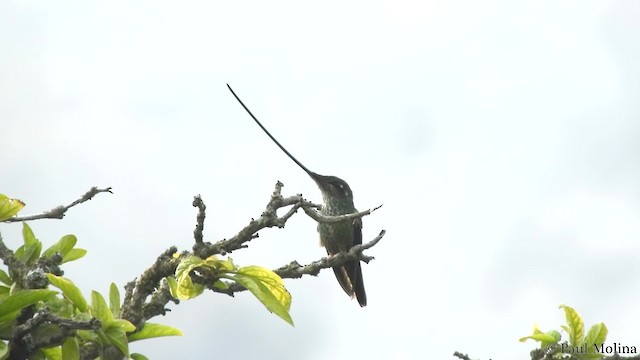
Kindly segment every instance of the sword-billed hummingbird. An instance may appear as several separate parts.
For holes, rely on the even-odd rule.
[[[240,104],[260,127],[282,151],[312,178],[321,191],[324,203],[320,211],[324,216],[335,216],[353,213],[357,212],[353,203],[353,194],[348,184],[343,180],[337,177],[320,175],[310,170],[300,162],[280,144],[260,122],[234,92],[227,83],[228,88]],[[348,251],[352,246],[362,244],[362,222],[359,218],[333,223],[318,223],[317,230],[320,236],[320,241],[329,256]],[[367,304],[360,262],[356,261],[349,261],[344,264],[333,268],[336,277],[343,290],[351,297],[355,296],[362,308]]]

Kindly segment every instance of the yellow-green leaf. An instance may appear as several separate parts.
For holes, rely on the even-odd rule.
[[[26,222],[23,222],[23,232],[22,230],[24,244],[17,249],[15,253],[16,258],[21,261],[28,264],[34,261],[39,258],[42,247],[42,243],[36,238],[33,232]]]
[[[181,261],[178,265],[176,269],[176,280],[183,276],[204,263],[202,259],[196,256],[188,256]]]
[[[25,222],[23,222],[23,230],[22,228],[23,241],[25,245],[29,245],[38,242],[38,241],[29,225]]]
[[[1,282],[9,286],[13,285],[13,281],[6,272],[0,269],[0,282]]]
[[[584,330],[584,324],[583,320],[580,316],[575,309],[565,305],[560,305],[560,308],[564,310],[567,324],[567,326],[562,326],[569,335],[569,343],[575,346],[579,346],[583,344]]]
[[[602,346],[605,341],[608,334],[608,330],[604,323],[599,323],[593,325],[589,330],[586,335],[584,341],[591,350],[595,353],[595,349],[594,345]]]
[[[48,248],[48,249],[43,252],[43,257],[50,257],[57,253],[61,254],[63,258],[71,251],[77,242],[76,236],[72,235],[65,235],[59,240]]]
[[[61,290],[66,298],[70,300],[79,311],[83,312],[87,311],[88,307],[87,301],[82,294],[79,288],[70,280],[62,277],[47,273],[47,276],[51,284]]]
[[[223,271],[221,272],[233,271],[235,268],[235,266],[231,260],[232,259],[225,260],[221,260],[216,258],[218,257],[214,256],[211,256],[205,260],[203,265],[205,265],[216,270]]]
[[[231,277],[233,279],[249,290],[268,310],[274,313],[293,326],[293,322],[290,316],[289,311],[291,300],[291,296],[284,286],[282,279],[276,274],[268,269],[256,266],[250,266],[238,269],[236,275]]]
[[[524,342],[528,339],[538,341],[543,343],[543,348],[545,343],[546,344],[556,343],[561,339],[561,335],[558,331],[553,330],[546,333],[535,333],[529,336],[523,337],[519,339],[520,342]]]
[[[214,282],[212,286],[220,290],[225,290],[229,288],[229,286],[224,281],[218,280]]]
[[[61,348],[59,347],[53,347],[51,348],[41,348],[40,351],[45,355],[47,360],[62,360],[62,355]]]
[[[165,278],[169,286],[171,296],[174,298],[176,298],[178,297],[177,292],[178,284],[176,279],[175,278],[175,277],[170,276]]]
[[[6,357],[8,354],[8,346],[5,342],[0,340],[0,359],[5,359],[5,355]]]
[[[10,218],[16,215],[25,205],[21,200],[16,199],[12,199],[7,196],[3,194],[0,194],[0,221]]]
[[[109,307],[112,313],[115,317],[119,317],[120,315],[120,295],[119,291],[117,287],[114,283],[111,283],[110,287],[109,296]]]
[[[35,290],[20,290],[10,295],[1,301],[0,302],[0,322],[4,321],[13,316],[15,312],[24,308],[32,305],[40,301],[46,300],[48,298],[58,293],[56,291],[44,289],[37,289]]]
[[[147,357],[141,354],[137,353],[134,353],[130,354],[131,359],[136,360],[150,360]]]
[[[68,337],[62,345],[62,360],[79,360],[80,358],[79,346],[75,337]]]
[[[284,286],[284,282],[281,277],[269,269],[258,266],[246,266],[238,269],[237,274],[252,277],[264,284],[278,301],[287,311],[290,309],[291,301],[291,296]]]
[[[172,327],[160,324],[150,323],[145,323],[144,327],[139,331],[128,336],[130,342],[140,340],[151,338],[167,336],[182,336],[183,334],[180,330]]]
[[[64,263],[76,260],[85,256],[87,252],[85,249],[73,248],[63,257],[62,263]]]
[[[116,319],[111,323],[111,327],[116,327],[124,331],[125,332],[132,332],[136,330],[136,328],[132,323],[127,320],[123,319]]]
[[[76,314],[77,307],[66,297],[59,297],[51,297],[44,301],[44,305],[52,312],[57,315],[61,317],[69,318]]]
[[[102,327],[104,329],[110,327],[113,321],[113,315],[109,309],[105,300],[101,294],[95,291],[92,291],[91,298],[91,313],[97,318],[101,321]]]
[[[191,256],[182,260],[180,264],[177,266],[175,275],[177,284],[175,297],[182,300],[190,299],[199,295],[204,291],[204,287],[200,284],[194,284],[190,276],[190,272],[203,265],[204,261],[200,258],[196,256]]]
[[[129,355],[128,342],[126,334],[120,327],[116,326],[117,327],[111,326],[105,329],[104,333],[109,343],[117,347],[121,353],[128,357]]]
[[[199,296],[204,291],[204,287],[201,284],[193,283],[191,277],[187,275],[183,276],[179,279],[177,288],[176,289],[176,298],[182,300],[187,300]]]

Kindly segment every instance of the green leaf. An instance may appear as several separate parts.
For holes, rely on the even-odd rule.
[[[21,311],[16,311],[14,316],[13,319],[8,320],[0,322],[0,339],[10,339],[14,337],[15,323],[15,319]],[[1,355],[0,359],[2,359]]]
[[[112,314],[107,305],[105,300],[101,294],[95,291],[92,291],[91,298],[91,314],[100,320],[102,324],[103,329],[110,327],[114,319]]]
[[[274,313],[291,325],[294,325],[289,313],[291,301],[291,296],[284,286],[282,279],[276,274],[268,269],[256,266],[250,266],[241,268],[237,271],[236,275],[231,277],[233,279],[249,290],[269,311]]]
[[[225,260],[217,259],[217,256],[211,256],[204,260],[203,265],[219,271],[226,272],[235,270],[236,268],[231,259]]]
[[[194,283],[189,275],[180,278],[178,282],[178,286],[176,290],[176,298],[182,300],[187,300],[199,296],[204,291],[204,287],[200,284]]]
[[[33,232],[26,222],[23,222],[23,238],[24,244],[17,249],[15,253],[16,258],[22,262],[29,264],[36,260],[39,256],[42,248],[42,244],[35,236]]]
[[[101,339],[98,333],[102,330],[98,329],[99,330],[77,330],[77,336],[81,343],[88,341],[95,342],[102,345]],[[87,312],[83,313],[79,313],[74,316],[74,320],[87,322],[93,319],[92,315]]]
[[[119,326],[111,326],[105,329],[104,333],[109,343],[117,347],[120,351],[120,352],[128,357],[129,353],[128,346],[128,342],[126,334]]]
[[[194,298],[199,295],[204,291],[204,287],[200,284],[194,284],[190,276],[190,272],[203,265],[204,261],[200,258],[196,256],[191,256],[184,259],[176,268],[176,276],[177,285],[175,298],[183,300]]]
[[[66,256],[69,252],[74,247],[77,242],[77,238],[73,235],[65,235],[59,240],[48,248],[48,249],[44,251],[43,256],[48,258],[52,256],[57,253],[61,254],[62,257]]]
[[[560,305],[560,308],[564,310],[567,324],[567,326],[561,326],[568,333],[569,337],[569,343],[575,346],[579,346],[583,344],[584,330],[584,324],[583,320],[577,312],[572,308],[568,306],[564,305]]]
[[[284,282],[281,277],[271,270],[258,266],[248,266],[238,269],[237,274],[251,277],[264,284],[269,290],[269,291],[287,311],[290,309],[291,301],[291,296],[284,286]]]
[[[524,343],[528,339],[537,341],[542,342],[542,347],[546,347],[546,345],[558,343],[561,338],[561,334],[557,331],[553,330],[546,333],[535,333],[532,335],[520,338],[519,341]]]
[[[70,262],[76,260],[85,256],[87,252],[88,251],[84,249],[74,248],[69,251],[68,254],[63,257],[62,263]]]
[[[119,317],[120,315],[120,296],[119,291],[117,287],[114,283],[111,283],[109,293],[109,307],[112,313],[115,317]]]
[[[0,359],[6,359],[6,357],[4,357],[9,355],[9,347],[6,342],[0,340]]]
[[[21,200],[16,199],[12,199],[7,196],[3,194],[0,194],[0,221],[10,218],[17,214],[25,205]]]
[[[10,286],[13,284],[13,280],[11,278],[5,271],[0,269],[0,282],[1,282],[9,286]]]
[[[139,331],[129,335],[128,336],[130,342],[151,338],[169,336],[182,336],[183,334],[180,330],[172,327],[160,324],[150,323],[145,323],[143,328]]]
[[[79,347],[77,341],[75,337],[68,337],[64,342],[61,347],[62,351],[62,360],[80,360],[80,354]]]
[[[0,359],[5,359],[5,356],[8,356],[8,351],[9,351],[7,343],[4,341],[0,341]]]
[[[177,292],[178,284],[176,279],[172,276],[169,276],[165,278],[168,283],[170,291],[170,293],[173,298],[177,298]]]
[[[218,280],[214,282],[212,286],[220,290],[225,290],[229,288],[229,285],[223,281],[219,280]]]
[[[10,318],[15,312],[32,305],[40,301],[46,300],[48,298],[57,294],[56,291],[44,289],[38,289],[34,290],[20,290],[10,295],[0,302],[0,321],[7,321],[6,317]]]
[[[127,333],[132,332],[136,330],[136,328],[132,323],[127,320],[123,319],[116,319],[111,323],[111,327],[116,327]]]
[[[608,334],[608,330],[604,323],[593,324],[589,330],[583,342],[588,345],[589,349],[592,349],[595,353],[595,347],[592,345],[596,344],[600,347],[604,343]]]
[[[132,353],[134,354],[130,354],[131,359],[136,360],[150,360],[147,357],[141,354],[137,353]]]
[[[77,330],[77,338],[81,340],[94,342],[100,344],[102,344],[100,336],[97,334],[102,330],[93,331],[95,330]]]
[[[52,347],[50,348],[41,348],[40,351],[45,355],[47,360],[62,360],[62,356],[61,349],[60,347]]]
[[[23,236],[23,241],[25,245],[30,245],[38,242],[38,241],[33,232],[26,222],[23,222],[23,228],[22,232]]]
[[[69,299],[79,311],[83,312],[87,311],[88,307],[87,301],[82,294],[79,288],[70,280],[62,277],[47,273],[47,277],[52,285],[60,289],[63,293],[65,297]]]
[[[178,281],[182,277],[189,274],[193,270],[202,265],[204,262],[202,259],[196,256],[188,256],[181,261],[177,266],[175,276]]]
[[[66,318],[70,318],[76,313],[75,310],[77,309],[69,299],[65,297],[51,297],[44,302],[44,306],[46,306],[53,313],[59,316]]]

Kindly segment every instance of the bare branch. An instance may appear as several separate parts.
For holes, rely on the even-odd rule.
[[[367,263],[375,258],[363,254],[363,251],[376,245],[385,235],[387,231],[383,230],[375,238],[365,244],[353,246],[348,252],[342,252],[332,256],[324,257],[309,264],[305,265],[300,265],[296,260],[273,271],[283,278],[300,278],[304,275],[308,275],[317,276],[322,269],[332,268],[344,264],[349,261],[356,260],[362,261]],[[228,288],[223,290],[211,287],[209,287],[211,291],[223,293],[233,296],[234,293],[243,291],[247,289],[236,283],[227,282]]]
[[[84,194],[78,199],[67,205],[62,205],[55,208],[51,210],[38,214],[31,215],[20,217],[14,217],[3,220],[2,222],[14,222],[27,221],[41,219],[62,219],[67,211],[71,208],[92,199],[97,194],[105,192],[112,193],[111,187],[100,189],[96,187],[92,187],[91,189]]]
[[[225,255],[239,249],[246,247],[245,243],[257,237],[257,232],[265,228],[272,227],[284,228],[287,220],[301,208],[312,218],[318,222],[329,223],[337,222],[359,218],[370,214],[381,207],[382,205],[372,209],[352,214],[336,216],[328,216],[322,215],[314,210],[322,207],[306,200],[300,194],[285,198],[280,194],[283,186],[282,182],[277,182],[271,198],[264,211],[258,219],[252,219],[251,222],[230,239],[224,239],[214,244],[206,243],[197,243],[194,247],[194,251],[199,257],[204,258],[217,254]],[[277,210],[288,206],[293,206],[282,217],[277,217]]]
[[[194,197],[192,205],[198,208],[198,214],[196,218],[197,222],[196,227],[194,233],[195,242],[199,244],[203,244],[203,238],[204,222],[206,215],[205,213],[206,207],[200,195]]]
[[[158,257],[153,265],[144,271],[140,277],[127,284],[125,288],[125,296],[121,310],[122,318],[129,320],[138,328],[150,317],[145,317],[145,308],[148,304],[145,303],[149,296],[153,297],[160,287],[161,280],[168,276],[172,276],[174,274],[180,259],[173,256],[177,253],[177,248],[174,246],[166,250]],[[164,304],[159,305],[164,309],[164,305],[173,299],[169,297]],[[163,312],[162,311],[155,313],[151,317]],[[157,302],[153,308],[158,309]]]
[[[312,209],[312,205],[313,207],[318,206],[305,202],[302,206],[306,214],[317,222],[322,223],[334,223],[343,221],[347,220],[351,220],[369,215],[383,206],[384,205],[380,205],[372,209],[365,210],[360,212],[342,215],[336,216],[328,216],[320,214],[319,212]]]
[[[464,354],[461,353],[456,351],[457,352],[454,352],[453,356],[458,358],[462,360],[472,360],[468,355]]]

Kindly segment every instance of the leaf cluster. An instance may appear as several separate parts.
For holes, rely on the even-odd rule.
[[[130,357],[143,360],[143,355],[129,353],[128,344],[132,341],[168,335],[182,335],[179,330],[163,325],[146,323],[138,332],[132,323],[120,317],[120,293],[115,284],[111,284],[109,292],[109,304],[99,292],[92,291],[90,303],[83,295],[79,288],[70,280],[62,276],[57,265],[80,259],[86,254],[86,250],[75,247],[77,240],[74,235],[66,235],[42,252],[42,242],[36,238],[31,228],[27,223],[23,223],[23,244],[14,253],[15,264],[9,268],[9,274],[0,268],[0,343],[0,359],[17,358],[42,359],[80,359],[83,349],[95,349],[101,358],[115,358]],[[20,276],[25,271],[29,274],[40,274],[44,276],[26,276],[26,280]]]
[[[540,348],[545,354],[546,358],[559,359],[569,357],[580,360],[591,360],[602,359],[605,355],[597,351],[598,347],[602,348],[608,334],[608,330],[604,323],[593,324],[585,336],[584,331],[584,321],[577,311],[571,307],[564,305],[559,305],[565,314],[566,325],[561,325],[561,329],[567,334],[568,339],[564,343],[560,332],[555,330],[544,332],[534,326],[533,334],[519,339],[522,343],[529,339],[540,342]]]
[[[195,283],[192,279],[192,275],[196,272],[199,276],[208,278],[212,287],[222,290],[228,289],[230,285],[222,279],[237,283],[250,291],[268,310],[281,318],[291,325],[294,325],[289,312],[291,301],[291,296],[284,286],[282,278],[272,271],[260,266],[250,266],[240,267],[233,263],[232,259],[223,260],[213,256],[203,259],[197,256],[188,256],[181,261],[176,270],[175,277],[168,277],[171,293],[177,299],[186,300],[201,295],[206,286],[201,283]]]

